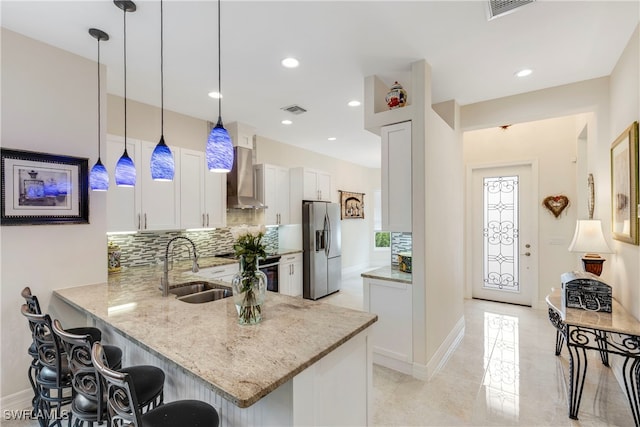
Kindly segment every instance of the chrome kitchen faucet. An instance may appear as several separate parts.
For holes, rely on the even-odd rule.
[[[167,244],[165,252],[163,272],[163,276],[161,279],[161,283],[160,288],[162,291],[162,296],[167,297],[169,293],[169,281],[168,277],[169,267],[169,250],[173,242],[180,239],[185,240],[190,243],[193,248],[193,257],[192,272],[199,272],[198,257],[195,244],[191,239],[183,236],[178,236],[171,239]],[[181,244],[187,245],[189,253],[189,257],[191,260],[191,250],[185,241]],[[172,255],[171,262],[171,269],[173,269],[173,250],[170,255]],[[177,244],[173,244],[174,251]]]

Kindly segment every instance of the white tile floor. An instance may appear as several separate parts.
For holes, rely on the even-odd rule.
[[[590,355],[588,370],[578,421],[570,420],[567,415],[566,385],[564,380],[568,372],[568,355],[565,348],[559,358],[554,355],[555,330],[548,321],[546,310],[535,310],[523,307],[477,300],[469,300],[464,303],[465,335],[447,363],[428,383],[374,364],[374,392],[373,425],[381,426],[633,426],[633,419],[625,396],[609,368],[603,367],[596,354]],[[321,300],[328,303],[361,310],[363,296],[360,272],[343,276],[342,291]],[[37,423],[3,421],[2,425],[17,427],[37,426]]]
[[[555,330],[548,321],[547,311],[478,300],[468,300],[464,302],[465,335],[447,363],[429,382],[424,382],[386,368],[374,365],[374,425],[385,426],[633,426],[633,418],[624,393],[610,369],[603,366],[595,351],[590,355],[587,376],[578,421],[568,419],[565,378],[568,374],[568,354],[565,347],[560,357],[555,357]],[[353,308],[362,307],[362,284],[359,274],[343,276],[343,288],[338,294],[327,297],[324,301]]]

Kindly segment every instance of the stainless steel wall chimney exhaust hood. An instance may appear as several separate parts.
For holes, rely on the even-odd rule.
[[[254,174],[252,160],[252,150],[244,147],[236,146],[234,149],[234,161],[232,169],[227,176],[227,209],[263,209],[267,207],[254,197]]]

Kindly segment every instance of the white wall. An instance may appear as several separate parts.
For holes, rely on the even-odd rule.
[[[2,147],[89,158],[89,169],[97,160],[97,107],[96,64],[91,61],[22,36],[2,28],[2,45],[1,82],[2,98],[1,137]],[[20,307],[24,302],[19,293],[27,284],[39,298],[43,308],[56,317],[57,309],[49,305],[52,289],[106,281],[107,276],[106,193],[90,193],[90,224],[72,225],[1,226],[1,312],[2,326],[1,395],[3,399],[30,387],[26,375],[30,360],[26,352],[31,340],[27,321],[20,313]],[[106,84],[105,73],[101,73],[103,90]]]
[[[538,184],[538,193],[534,203],[538,216],[538,247],[533,249],[538,254],[539,282],[539,293],[535,299],[542,302],[552,287],[558,287],[560,274],[577,268],[575,256],[567,250],[573,236],[576,218],[587,218],[587,211],[578,212],[576,181],[576,130],[578,118],[574,115],[559,118],[516,124],[505,130],[496,127],[466,132],[464,136],[464,165],[494,164],[533,160],[537,160],[539,177]],[[546,196],[566,195],[570,201],[569,205],[558,218],[542,206],[542,201]]]
[[[368,267],[371,262],[380,264],[381,252],[373,252],[373,191],[380,188],[381,182],[380,169],[372,169],[281,143],[261,136],[256,136],[256,163],[266,163],[288,167],[305,167],[325,171],[331,174],[332,178],[331,201],[339,203],[339,190],[365,193],[365,219],[350,219],[341,221],[342,245],[342,270],[351,270]],[[390,255],[382,253],[386,258],[390,264]]]
[[[602,141],[602,154],[609,148],[610,144],[619,135],[634,121],[640,121],[640,40],[639,28],[637,27],[613,71],[610,80],[610,127],[606,130],[609,139]],[[640,247],[614,240],[612,245],[617,254],[612,259],[612,276],[611,283],[613,287],[614,296],[619,299],[628,311],[640,320]]]

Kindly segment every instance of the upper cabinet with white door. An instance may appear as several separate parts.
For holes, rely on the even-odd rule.
[[[179,194],[177,180],[169,182],[153,181],[151,177],[150,164],[151,155],[156,143],[127,138],[127,152],[133,161],[136,168],[136,184],[134,188],[117,186],[114,179],[115,167],[124,150],[124,138],[110,135],[107,138],[107,168],[110,174],[110,183],[107,195],[107,231],[127,231],[168,230],[180,228]],[[178,155],[178,148],[171,147],[175,160]],[[179,161],[176,161],[176,170],[179,170]]]
[[[203,228],[224,227],[226,223],[226,174],[210,172],[206,166],[206,157],[204,152],[186,149],[180,149],[180,210],[181,228],[187,229],[192,228]]]
[[[255,192],[256,198],[266,206],[265,213],[265,225],[286,225],[290,223],[290,213],[289,168],[268,164],[260,164],[254,166],[255,178]]]
[[[381,127],[382,153],[382,230],[396,232],[412,232],[412,210],[411,187],[412,183],[411,170],[411,121]]]
[[[302,201],[305,200],[331,201],[331,185],[332,178],[328,172],[307,168],[299,167],[290,169],[290,223],[295,224],[302,223]]]

